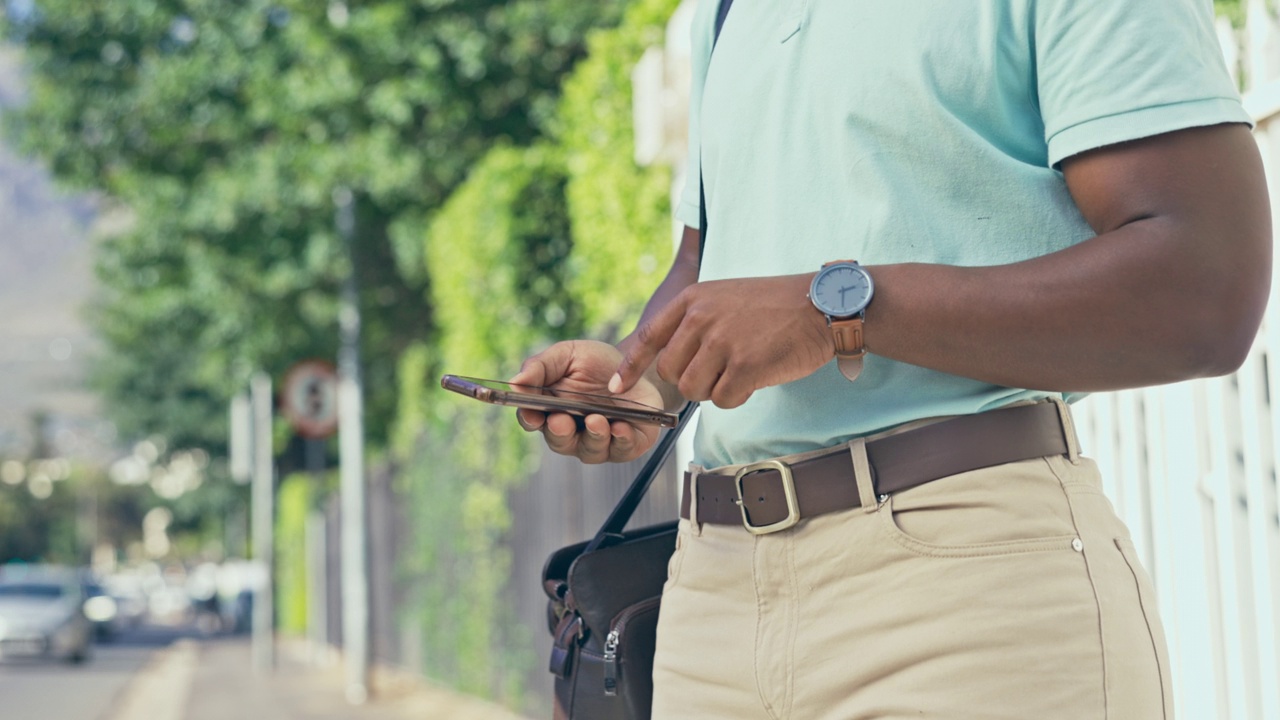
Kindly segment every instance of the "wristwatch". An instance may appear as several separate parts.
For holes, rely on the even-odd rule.
[[[842,374],[850,381],[855,380],[861,371],[866,352],[863,339],[863,325],[865,310],[873,296],[874,284],[869,274],[858,262],[850,260],[840,260],[824,264],[811,283],[809,297],[814,306],[825,315],[834,335],[837,364]]]

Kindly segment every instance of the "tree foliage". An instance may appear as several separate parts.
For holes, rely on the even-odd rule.
[[[68,476],[64,478],[43,468],[66,460],[27,462],[27,478],[14,484],[0,483],[0,565],[10,562],[53,562],[81,566],[88,561],[92,542],[110,543],[122,548],[141,540],[141,521],[146,511],[155,506],[155,497],[149,490],[116,485],[92,468],[70,465]]]
[[[1218,16],[1227,18],[1236,27],[1242,27],[1245,19],[1245,9],[1243,0],[1213,0],[1214,11]]]
[[[23,148],[44,158],[62,181],[103,192],[132,210],[133,228],[104,246],[100,257],[106,294],[98,308],[108,350],[100,385],[130,431],[192,434],[173,444],[215,444],[222,432],[222,400],[258,366],[278,374],[296,359],[335,355],[338,286],[349,265],[333,227],[333,190],[340,185],[354,189],[358,205],[357,269],[362,289],[371,433],[377,443],[395,407],[395,367],[407,345],[430,336],[432,317],[419,239],[430,215],[495,141],[530,143],[554,107],[560,78],[582,54],[586,29],[617,21],[623,0],[584,4],[560,0],[439,0],[312,3],[293,0],[223,3],[212,0],[48,0],[10,23],[10,36],[23,41],[30,67],[30,102],[9,127]]]
[[[585,323],[594,336],[609,340],[633,327],[650,295],[668,269],[672,252],[672,223],[670,209],[670,171],[666,166],[639,167],[635,162],[631,72],[646,49],[662,44],[666,22],[679,4],[677,0],[641,0],[632,4],[620,29],[594,31],[588,40],[588,56],[566,81],[561,106],[553,124],[553,134],[564,150],[568,174],[567,199],[573,235],[571,291],[583,310]]]
[[[47,497],[35,498],[26,486],[0,485],[0,564],[11,562],[36,562],[54,560],[70,563],[81,561],[76,534],[76,498],[68,483],[54,483],[52,493]]]

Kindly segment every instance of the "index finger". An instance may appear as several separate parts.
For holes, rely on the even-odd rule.
[[[615,374],[609,381],[608,388],[613,394],[620,394],[632,388],[653,362],[659,352],[665,347],[681,324],[685,313],[684,294],[681,294],[664,308],[653,318],[638,328],[635,334],[637,342],[630,347],[624,355]]]

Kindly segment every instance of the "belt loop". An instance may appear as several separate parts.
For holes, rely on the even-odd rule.
[[[866,439],[858,438],[849,442],[855,481],[859,496],[861,506],[866,514],[878,510],[878,503],[871,470],[866,449]]]
[[[1057,405],[1068,449],[1068,460],[1075,465],[1080,464],[1080,447],[1079,440],[1070,406],[1060,397],[1055,397],[1051,400]]]
[[[701,537],[702,533],[702,524],[698,518],[698,480],[703,471],[702,467],[691,463],[689,467],[689,519],[691,532],[694,537]]]

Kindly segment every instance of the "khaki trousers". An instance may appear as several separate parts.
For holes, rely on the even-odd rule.
[[[1149,578],[1139,564],[1129,534],[1102,493],[1096,464],[1080,457],[1071,437],[1072,455],[1024,461],[944,478],[853,510],[807,519],[788,531],[756,537],[739,527],[682,523],[663,598],[655,661],[654,719],[866,720],[917,719],[1149,720],[1172,717],[1167,652]],[[862,498],[873,498],[866,471],[854,473]],[[851,458],[859,457],[859,441],[853,441]]]

